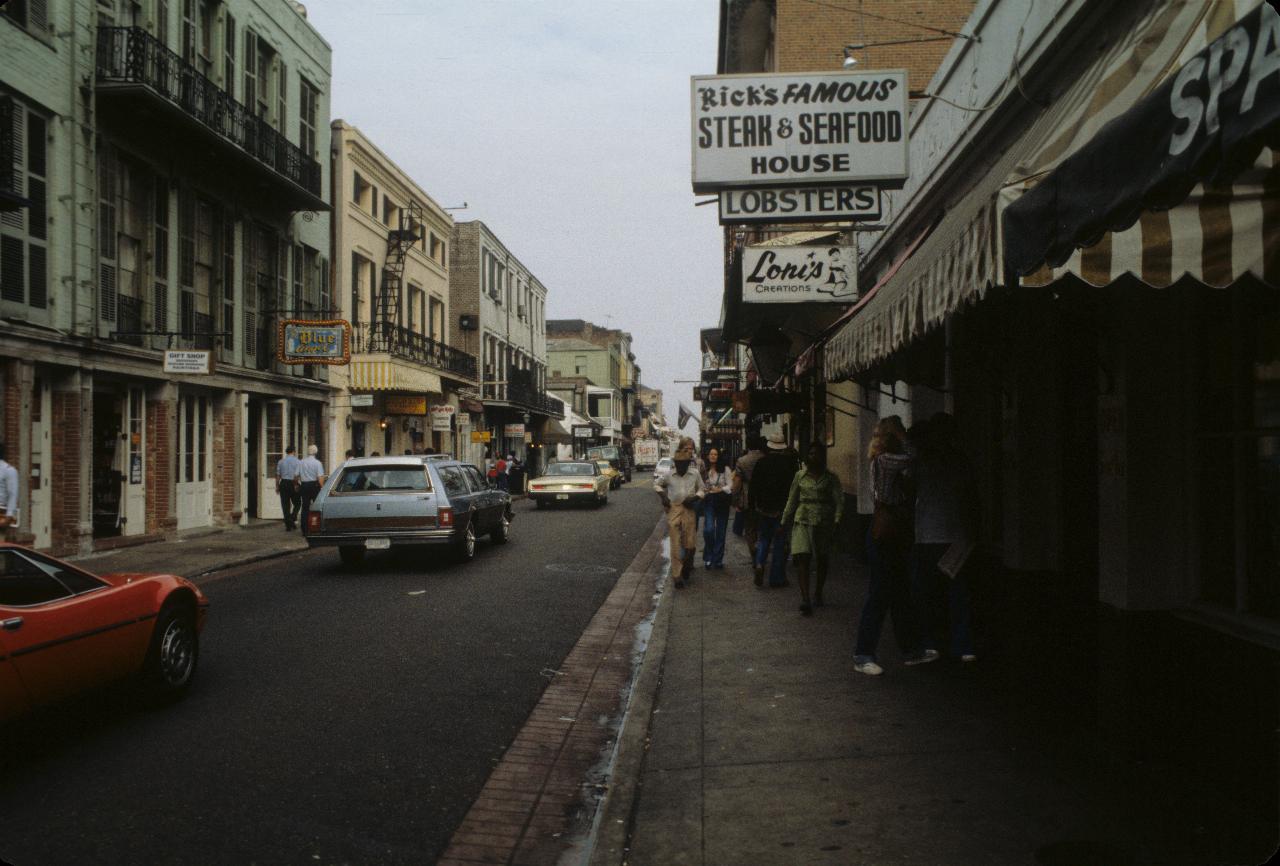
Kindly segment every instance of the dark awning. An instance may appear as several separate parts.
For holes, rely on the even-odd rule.
[[[1054,268],[1066,261],[1076,248],[1094,245],[1107,231],[1120,231],[1134,224],[1144,211],[1165,211],[1183,202],[1198,183],[1225,184],[1254,163],[1263,147],[1280,147],[1280,17],[1271,0],[1241,18],[1227,32],[1190,58],[1160,86],[1112,122],[1003,212],[1006,277],[1027,275],[1047,263]]]

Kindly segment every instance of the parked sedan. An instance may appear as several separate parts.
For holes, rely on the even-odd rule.
[[[200,634],[204,625],[208,602],[198,587],[184,578],[169,574],[94,574],[18,545],[0,543],[0,722],[100,685],[137,677],[152,699],[171,700],[182,696],[189,688],[196,672]]]
[[[366,551],[413,545],[445,547],[463,562],[474,557],[478,536],[487,535],[493,543],[504,543],[509,537],[512,515],[510,494],[490,486],[474,465],[433,455],[360,458],[347,461],[326,483],[312,505],[305,529],[311,547],[337,546],[343,564],[354,565],[362,561]]]
[[[552,463],[547,469],[546,474],[530,481],[528,494],[540,509],[553,504],[580,502],[598,507],[607,503],[610,484],[608,477],[603,474],[596,462],[589,460]]]

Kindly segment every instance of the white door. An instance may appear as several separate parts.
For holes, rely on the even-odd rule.
[[[178,482],[176,486],[177,500],[177,526],[179,530],[212,525],[211,446],[211,402],[209,397],[183,394],[178,399]]]
[[[124,506],[122,510],[125,517],[123,535],[139,535],[145,531],[146,509],[145,465],[144,458],[146,451],[145,426],[145,402],[143,388],[131,387],[128,392],[124,427],[127,437],[126,464],[123,468],[124,480]]]
[[[50,524],[51,520],[51,427],[50,423],[51,403],[51,390],[46,382],[37,377],[34,383],[32,398],[30,497],[30,515],[22,518],[34,535],[34,548],[43,549],[51,546]]]
[[[288,402],[284,400],[271,400],[264,405],[262,442],[258,446],[262,448],[263,457],[258,484],[261,498],[259,512],[261,518],[283,520],[283,513],[275,484],[277,464],[284,455],[284,449],[290,441]]]

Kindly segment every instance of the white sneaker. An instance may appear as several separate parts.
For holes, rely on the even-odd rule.
[[[883,673],[883,668],[873,661],[855,663],[854,670],[859,673],[876,676]]]
[[[961,656],[961,661],[967,663],[977,662],[977,656],[974,654],[965,654]]]
[[[921,654],[904,659],[904,665],[911,666],[929,663],[938,660],[940,656],[939,652],[934,649],[926,649]]]

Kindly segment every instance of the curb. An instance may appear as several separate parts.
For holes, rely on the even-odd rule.
[[[661,684],[675,592],[668,580],[664,585],[654,618],[652,630],[628,704],[624,712],[607,792],[597,811],[596,831],[588,843],[589,857],[582,861],[592,866],[614,866],[625,863],[634,826],[636,804],[644,762],[646,757],[654,707]],[[670,561],[668,555],[667,576]]]
[[[217,564],[195,573],[186,577],[194,582],[199,578],[207,577],[217,572],[240,566],[284,557],[300,553],[308,552],[314,548],[308,547],[303,548],[276,550],[255,554]]]

